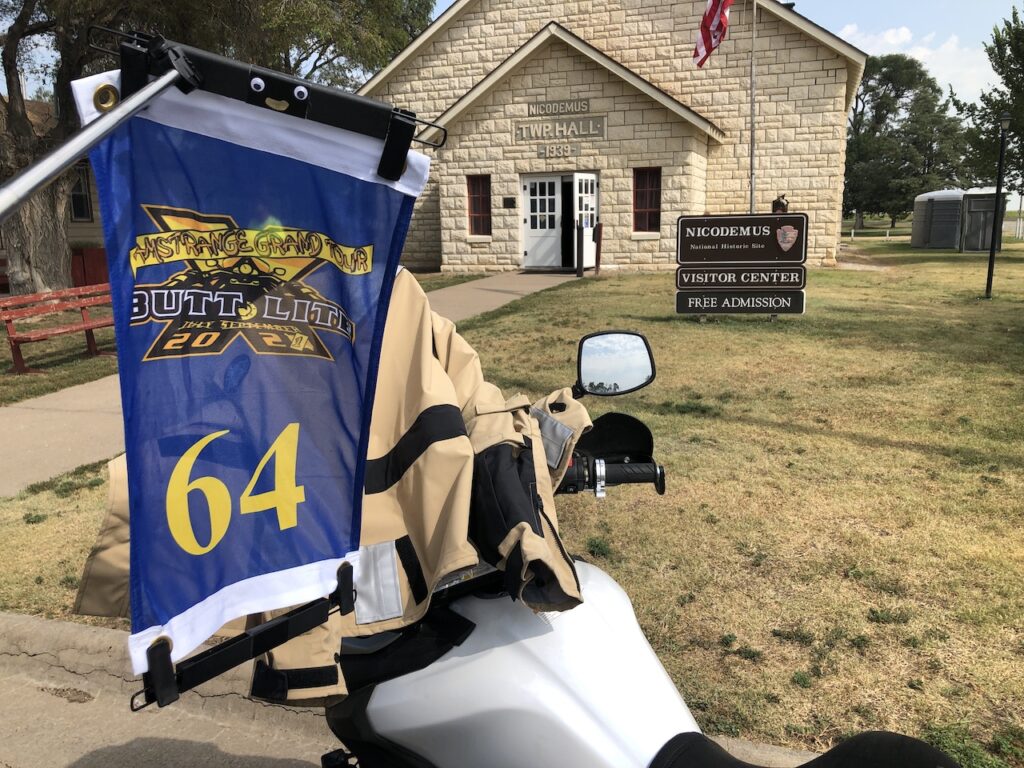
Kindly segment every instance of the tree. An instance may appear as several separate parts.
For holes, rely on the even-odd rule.
[[[116,62],[89,48],[87,36],[90,25],[129,29],[155,30],[172,39],[330,85],[355,86],[365,73],[382,67],[429,23],[435,0],[227,0],[217,3],[186,0],[164,3],[135,0],[0,0],[0,28],[8,27],[0,39],[0,51],[7,94],[0,97],[0,178],[5,180],[65,140],[78,127],[69,84],[84,74],[116,66]],[[8,254],[8,275],[13,293],[53,290],[70,284],[70,250],[67,238],[68,209],[75,175],[69,172],[28,201],[2,227]],[[53,120],[33,120],[23,84],[25,73],[34,69],[42,70],[52,84]],[[36,54],[42,45],[53,55],[53,64],[43,64]]]
[[[1024,142],[1021,138],[1024,133],[1024,23],[1017,8],[1013,6],[1010,17],[994,28],[991,42],[985,45],[986,54],[1001,84],[980,95],[979,103],[969,104],[954,98],[957,109],[968,123],[967,135],[968,147],[966,163],[973,182],[979,185],[995,185],[1000,139],[999,117],[1005,112],[1011,115],[1011,127],[1008,135],[1005,168],[1006,188],[1024,194]]]
[[[857,211],[855,227],[863,228],[864,213],[888,215],[893,223],[909,214],[917,195],[940,187],[960,183],[965,138],[958,121],[949,115],[950,100],[942,98],[942,91],[920,62],[901,53],[869,58],[849,117],[844,212]]]

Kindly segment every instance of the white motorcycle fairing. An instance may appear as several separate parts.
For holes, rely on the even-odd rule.
[[[365,713],[376,734],[415,753],[439,768],[647,768],[662,746],[678,733],[700,729],[638,626],[629,598],[614,580],[594,565],[576,563],[585,603],[568,612],[540,615],[504,596],[491,599],[469,596],[454,601],[450,608],[477,625],[464,643],[424,669],[376,686]]]

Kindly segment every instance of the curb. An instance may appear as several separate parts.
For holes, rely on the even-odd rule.
[[[63,673],[81,677],[114,696],[123,696],[125,715],[129,714],[129,698],[142,688],[141,680],[133,675],[127,649],[127,632],[30,616],[0,612],[0,665],[16,666],[36,674]],[[295,708],[252,700],[245,695],[249,688],[252,663],[240,666],[191,691],[184,693],[175,705],[212,719],[234,721],[269,728],[286,728],[297,734],[321,740],[328,731],[322,710],[310,708]]]
[[[114,695],[123,695],[127,715],[129,698],[141,688],[141,683],[132,673],[127,650],[127,632],[31,616],[0,612],[0,665],[16,665],[36,673],[61,672],[85,678]],[[270,728],[287,728],[294,734],[322,741],[328,731],[322,711],[316,708],[295,708],[256,701],[247,697],[251,671],[250,663],[241,665],[194,690],[184,693],[175,708],[185,708],[208,717]],[[737,758],[768,768],[795,768],[816,756],[812,753],[755,743],[733,737],[717,736],[713,739]]]

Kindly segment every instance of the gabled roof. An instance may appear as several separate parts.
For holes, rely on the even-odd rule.
[[[777,0],[759,0],[759,8],[792,25],[825,47],[848,60],[847,98],[847,109],[851,105],[864,70],[867,54],[783,4]],[[428,44],[460,17],[464,11],[479,0],[457,0],[447,10],[436,19],[387,66],[367,81],[357,92],[362,95],[370,95],[386,81],[422,48]]]
[[[847,111],[851,108],[863,74],[868,54],[864,52],[795,11],[789,5],[773,0],[759,0],[759,8],[790,24],[824,46],[846,59],[848,72],[846,102]]]
[[[552,20],[546,26],[466,93],[434,121],[437,126],[446,127],[454,123],[481,98],[498,85],[523,64],[545,48],[550,41],[558,40],[641,92],[660,105],[703,132],[711,139],[720,143],[725,139],[725,132],[709,120],[672,97]],[[440,129],[431,127],[419,135],[422,140],[431,141]]]

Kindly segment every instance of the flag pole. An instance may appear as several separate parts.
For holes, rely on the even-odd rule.
[[[750,62],[750,211],[753,215],[756,211],[756,163],[755,159],[756,143],[755,131],[756,121],[756,100],[755,96],[756,82],[756,72],[755,61],[757,38],[757,14],[758,0],[751,0],[752,6],[752,28]]]

